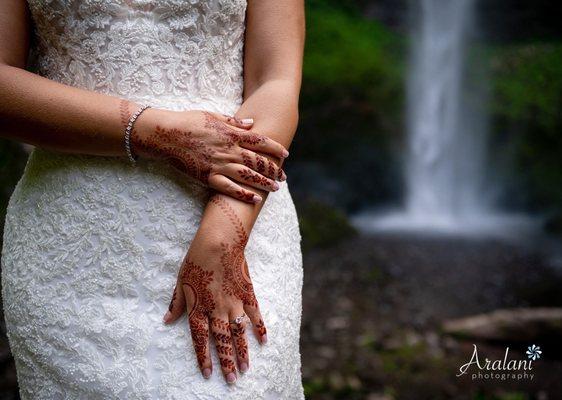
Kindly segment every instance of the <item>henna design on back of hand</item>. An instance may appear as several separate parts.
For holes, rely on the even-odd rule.
[[[229,147],[233,146],[236,143],[255,145],[262,143],[267,139],[264,136],[252,133],[240,133],[230,127],[218,119],[209,112],[205,112],[205,121],[206,127],[212,129],[221,135],[225,138],[227,138]]]
[[[133,145],[136,149],[144,154],[167,161],[176,168],[203,183],[207,186],[212,165],[211,161],[214,151],[207,147],[203,141],[195,139],[191,131],[187,131],[174,128],[168,129],[157,126],[153,134],[144,139],[132,134]],[[164,143],[170,143],[166,146]]]
[[[248,235],[242,222],[232,208],[225,199],[220,196],[213,196],[210,201],[217,205],[228,218],[236,232],[237,240],[230,244],[222,242],[222,249],[221,264],[222,262],[224,275],[222,286],[224,292],[241,300],[246,305],[257,307],[257,302],[244,254],[244,250],[248,240]]]

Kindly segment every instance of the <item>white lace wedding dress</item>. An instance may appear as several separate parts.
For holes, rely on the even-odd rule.
[[[204,380],[198,368],[185,313],[175,324],[165,326],[161,320],[167,309],[182,259],[197,229],[208,192],[186,181],[176,170],[159,162],[142,160],[136,169],[123,158],[64,154],[35,148],[8,205],[2,253],[2,290],[8,338],[16,364],[21,398],[33,399],[303,399],[299,342],[301,311],[302,265],[299,228],[294,206],[286,184],[269,196],[250,236],[246,254],[255,289],[268,331],[268,344],[261,346],[249,331],[250,370],[229,387],[222,376],[215,348],[211,346],[214,371],[211,380]],[[28,0],[34,24],[33,69],[41,75],[60,82],[174,110],[204,109],[233,115],[241,103],[246,1],[240,0]]]

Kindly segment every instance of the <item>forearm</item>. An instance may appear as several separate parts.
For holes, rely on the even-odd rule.
[[[2,98],[0,105],[0,136],[34,145],[64,152],[119,156],[125,155],[123,143],[124,124],[128,121],[123,121],[138,105],[124,101],[120,98],[69,86],[50,80],[17,67],[0,64],[0,94]]]
[[[236,114],[237,118],[254,118],[254,128],[289,148],[295,133],[298,120],[298,87],[292,82],[288,80],[272,80],[266,82],[249,95]],[[221,241],[220,235],[230,235],[231,233],[224,230],[224,214],[214,201],[207,205],[200,229],[202,235],[209,236],[211,240]],[[220,195],[224,200],[234,211],[243,223],[246,230],[250,232],[269,193],[252,188],[256,192],[264,199],[260,204],[248,204],[227,196]],[[282,164],[280,159],[269,158],[278,165]]]

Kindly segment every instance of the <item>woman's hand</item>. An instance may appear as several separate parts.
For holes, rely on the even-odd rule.
[[[157,109],[147,109],[139,118],[131,135],[131,148],[134,154],[142,157],[165,160],[181,171],[209,187],[234,198],[250,203],[259,203],[263,197],[239,185],[235,181],[246,184],[254,188],[269,191],[276,191],[280,187],[275,180],[282,181],[286,179],[285,173],[274,163],[259,153],[267,154],[277,158],[285,158],[289,152],[281,145],[268,137],[250,130],[253,120],[244,120],[205,111],[187,111],[179,112]],[[136,108],[124,100],[122,106],[122,120],[125,125],[130,115]]]
[[[204,377],[210,378],[212,367],[209,348],[209,331],[214,338],[222,372],[227,382],[232,383],[237,379],[236,364],[241,372],[247,371],[249,364],[248,346],[246,336],[248,318],[243,318],[240,323],[233,322],[240,316],[248,316],[258,340],[263,344],[267,341],[266,330],[255,295],[244,252],[248,237],[245,227],[232,208],[221,196],[213,196],[210,202],[219,207],[224,215],[223,221],[227,222],[221,229],[214,227],[210,232],[206,226],[202,226],[195,237],[181,267],[168,311],[164,317],[164,322],[169,323],[176,320],[183,314],[187,301],[188,318],[192,339],[199,366]]]

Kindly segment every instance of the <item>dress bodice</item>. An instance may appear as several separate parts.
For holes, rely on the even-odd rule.
[[[34,26],[30,69],[53,80],[74,86],[171,108],[189,105],[210,107],[216,111],[233,112],[236,105],[240,104],[242,91],[243,52],[246,0],[28,0]]]

